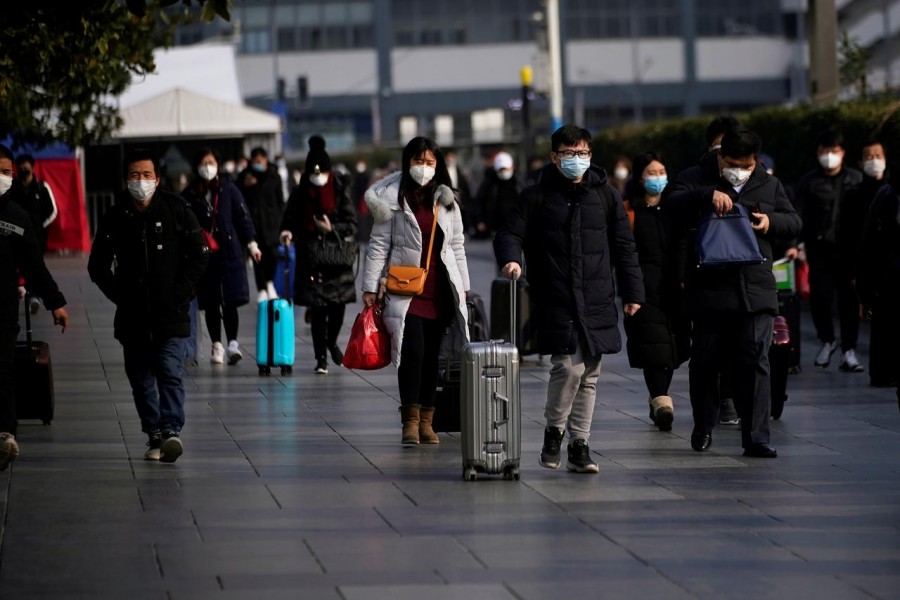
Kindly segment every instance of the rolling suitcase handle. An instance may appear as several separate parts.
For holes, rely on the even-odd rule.
[[[517,328],[517,282],[518,276],[514,276],[510,278],[510,314],[511,318],[510,325],[510,341],[511,345],[516,346]]]
[[[26,341],[30,349],[33,341],[32,334],[31,313],[29,303],[32,296],[31,294],[26,292],[24,299],[25,316],[26,334]]]
[[[284,283],[285,299],[292,304],[292,296],[293,292],[290,280],[290,244],[285,242],[283,245],[285,266],[283,271]]]

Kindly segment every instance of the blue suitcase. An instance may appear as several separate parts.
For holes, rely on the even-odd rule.
[[[272,367],[280,367],[282,376],[291,375],[295,357],[295,331],[294,308],[291,298],[292,287],[287,287],[290,274],[288,264],[282,263],[280,267],[284,275],[281,279],[287,288],[283,297],[264,301],[258,304],[257,325],[257,361],[260,376],[270,376]],[[291,255],[293,247],[288,251],[282,246],[283,256]]]

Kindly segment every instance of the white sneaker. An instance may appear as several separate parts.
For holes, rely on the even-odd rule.
[[[225,350],[221,342],[215,342],[212,347],[211,356],[211,364],[224,364]]]
[[[843,353],[842,359],[839,368],[842,372],[864,372],[864,367],[859,362],[855,354],[855,350],[851,349]]]
[[[814,366],[823,368],[828,367],[833,353],[838,349],[839,345],[838,341],[836,340],[829,343],[824,343],[818,354],[817,354],[814,362]]]
[[[4,432],[0,434],[0,471],[5,471],[9,466],[19,455],[19,447],[13,435],[9,433]]]
[[[269,296],[266,290],[260,290],[258,293],[258,303],[262,303],[268,300]]]
[[[239,349],[239,346],[237,340],[231,340],[228,344],[227,351],[228,365],[234,365],[242,359],[242,354]]]

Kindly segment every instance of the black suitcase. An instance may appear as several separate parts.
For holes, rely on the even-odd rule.
[[[516,339],[520,356],[538,353],[536,330],[533,326],[532,318],[532,308],[528,290],[528,283],[524,277],[519,277],[517,281],[517,297],[516,314],[518,329]],[[510,324],[510,280],[504,277],[498,277],[492,282],[491,291],[491,306],[490,321],[492,325],[490,338],[497,340],[507,340],[511,339],[509,328]]]
[[[14,379],[16,399],[16,420],[33,419],[41,420],[46,426],[53,420],[55,399],[49,345],[44,342],[32,340],[31,317],[26,296],[25,306],[26,340],[17,342],[14,355]]]
[[[779,314],[785,317],[791,333],[789,368],[800,368],[801,314],[801,304],[799,298],[795,292],[780,290],[778,291],[779,309]]]
[[[445,333],[439,357],[439,371],[436,389],[435,408],[432,426],[435,431],[446,432],[457,432],[461,431],[460,408],[460,386],[461,350],[465,342],[455,328],[450,326]],[[486,341],[489,329],[483,301],[478,294],[470,293],[467,300],[469,341]]]

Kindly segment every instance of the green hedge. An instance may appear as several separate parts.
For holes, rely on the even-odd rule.
[[[862,142],[875,134],[884,144],[889,163],[895,159],[900,161],[900,102],[876,102],[852,102],[813,107],[808,105],[764,108],[747,113],[734,115],[745,125],[759,134],[763,141],[763,152],[772,156],[776,164],[776,175],[787,185],[791,186],[805,173],[816,167],[816,138],[819,132],[831,126],[843,131],[848,163],[856,166],[859,160]],[[646,151],[654,151],[660,154],[665,162],[671,178],[682,170],[694,165],[705,149],[705,130],[712,117],[706,117],[654,122],[642,126],[630,125],[603,131],[594,138],[594,153],[600,155],[602,165],[609,168],[620,155],[631,157]]]

